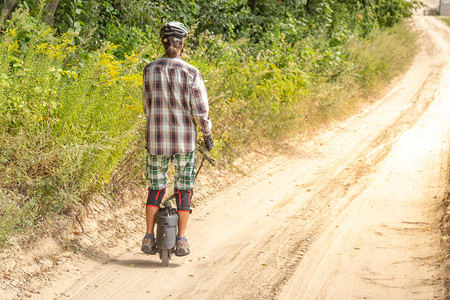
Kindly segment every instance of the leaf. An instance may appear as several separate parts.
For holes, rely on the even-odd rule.
[[[66,17],[70,24],[71,23],[73,22],[73,18],[71,14],[67,13],[65,15]]]

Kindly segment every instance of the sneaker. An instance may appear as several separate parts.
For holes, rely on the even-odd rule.
[[[175,251],[176,256],[184,256],[190,254],[189,245],[187,241],[188,240],[181,241],[183,240],[178,240],[176,244],[176,253]]]
[[[144,237],[143,242],[142,240],[142,245],[141,249],[144,253],[149,254],[156,254],[157,250],[156,249],[156,244],[154,240],[150,239],[148,239]]]

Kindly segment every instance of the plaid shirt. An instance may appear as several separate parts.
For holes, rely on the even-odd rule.
[[[198,69],[179,58],[167,58],[163,57],[149,64],[144,68],[143,77],[143,105],[146,118],[146,143],[149,154],[156,155],[171,155],[193,151],[196,147],[197,137],[197,121],[204,135],[210,135],[212,125],[208,115],[209,108],[206,88]]]

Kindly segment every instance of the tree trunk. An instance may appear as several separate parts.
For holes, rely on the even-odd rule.
[[[249,0],[249,5],[253,13],[255,14],[256,10],[256,8],[257,0]]]
[[[45,9],[46,14],[45,16],[45,20],[47,24],[51,26],[53,22],[54,16],[55,14],[60,0],[49,0],[49,1]]]
[[[313,8],[314,4],[312,0],[307,0],[306,2],[305,9],[307,14],[310,15],[315,15],[314,9]]]
[[[5,1],[4,7],[1,16],[1,21],[0,26],[4,26],[3,25],[6,21],[14,8],[17,5],[18,1],[19,0],[12,0],[10,1]]]

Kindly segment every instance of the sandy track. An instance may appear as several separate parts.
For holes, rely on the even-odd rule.
[[[443,298],[443,282],[439,278],[440,243],[438,229],[439,205],[444,196],[449,143],[450,111],[450,30],[436,18],[415,17],[414,24],[421,33],[421,50],[407,74],[382,98],[357,115],[316,136],[308,143],[290,143],[294,155],[280,156],[263,166],[243,184],[232,185],[194,211],[188,230],[192,254],[186,258],[174,258],[169,268],[162,268],[157,257],[141,254],[138,247],[113,259],[83,260],[72,267],[81,271],[66,274],[32,298],[109,299],[160,299],[173,298],[196,299],[354,299],[422,299]]]

